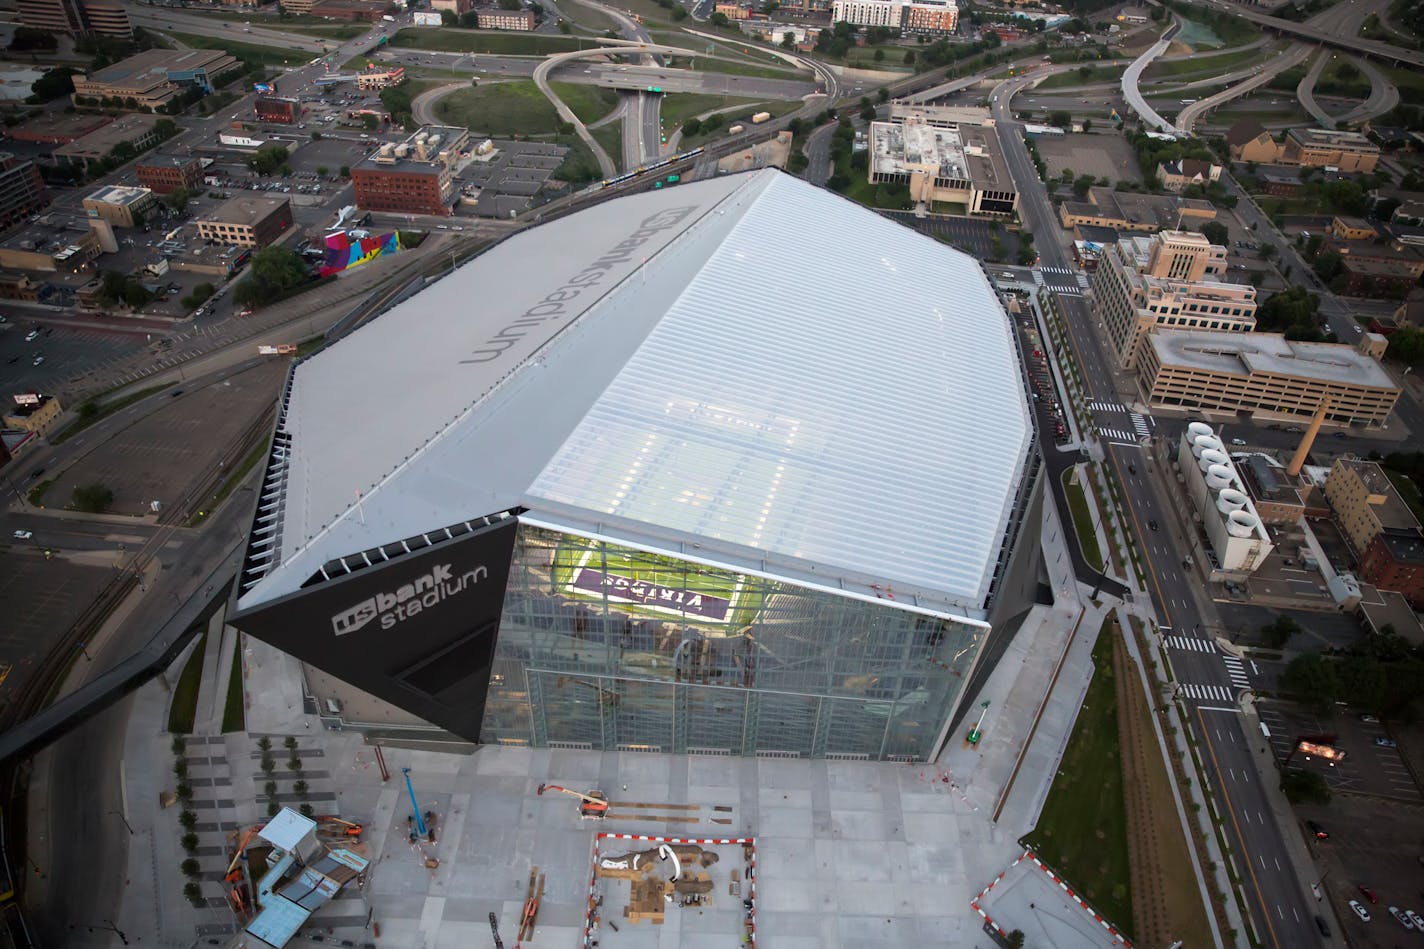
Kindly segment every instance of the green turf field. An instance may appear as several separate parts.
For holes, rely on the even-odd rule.
[[[601,593],[574,586],[581,570],[602,571],[609,575],[631,579],[638,589],[660,588],[658,599],[648,602],[642,600],[647,594],[611,588],[606,591],[619,610],[652,618],[684,617],[690,622],[741,627],[752,622],[761,608],[764,591],[762,584],[753,578],[748,583],[721,571],[658,555],[610,547],[605,550],[580,546],[561,546],[555,554],[552,574],[555,592],[563,595],[600,600]],[[716,619],[698,611],[694,597],[718,597],[730,603],[724,618]],[[679,597],[690,606],[685,607],[679,603]]]

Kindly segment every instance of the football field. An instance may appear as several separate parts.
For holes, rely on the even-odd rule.
[[[639,551],[564,546],[555,553],[553,575],[555,588],[562,594],[580,598],[608,599],[632,614],[645,614],[651,617],[681,616],[690,621],[738,626],[752,622],[762,603],[760,584],[749,586],[740,578],[696,564]]]

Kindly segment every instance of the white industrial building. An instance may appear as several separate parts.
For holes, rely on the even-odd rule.
[[[1214,558],[1213,574],[1249,574],[1263,563],[1273,549],[1274,545],[1228,452],[1210,425],[1202,422],[1192,422],[1180,439],[1176,461],[1187,490],[1210,543]]]

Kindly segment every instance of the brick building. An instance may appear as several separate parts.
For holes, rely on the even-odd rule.
[[[350,171],[358,208],[367,210],[446,215],[450,213],[454,190],[453,174],[466,148],[469,136],[468,129],[448,127],[425,127],[400,144],[387,143]]]
[[[33,162],[6,152],[0,152],[0,226],[7,226],[47,206],[50,202],[50,197],[37,168]]]
[[[202,179],[202,166],[200,160],[195,157],[156,153],[145,157],[136,163],[135,168],[139,182],[157,195],[171,194],[181,188],[191,190],[197,188]]]
[[[289,198],[245,196],[226,201],[206,217],[196,220],[199,237],[234,246],[263,247],[273,242],[292,226],[292,214]]]

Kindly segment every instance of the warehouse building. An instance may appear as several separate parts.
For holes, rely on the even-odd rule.
[[[612,199],[510,237],[327,349],[295,364],[284,391],[239,585],[235,626],[458,736],[511,745],[727,755],[930,760],[1040,591],[1038,454],[1013,331],[992,288],[973,258],[773,169]],[[770,244],[799,247],[792,259],[763,253]]]

